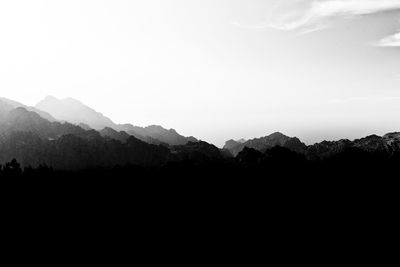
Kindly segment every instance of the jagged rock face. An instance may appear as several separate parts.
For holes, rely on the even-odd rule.
[[[348,140],[342,140],[334,142],[330,142],[326,141],[321,142],[308,147],[307,154],[308,159],[313,160],[322,160],[326,158],[332,157],[350,149],[358,149],[365,152],[373,154],[381,154],[392,155],[395,153],[400,153],[400,133],[392,133],[384,135],[383,137],[373,135],[352,141]]]
[[[328,158],[343,152],[344,151],[352,146],[352,142],[349,140],[342,140],[338,141],[325,141],[309,146],[307,150],[307,155],[308,159],[312,160],[316,160]]]
[[[400,133],[390,133],[383,136],[383,139],[386,144],[388,151],[389,149],[392,153],[400,151]]]
[[[303,143],[297,138],[292,138],[277,132],[265,137],[249,140],[243,143],[234,140],[230,140],[225,144],[224,148],[229,150],[235,156],[246,147],[255,149],[263,152],[273,147],[277,146],[281,146],[289,149],[296,152],[301,153],[305,153],[307,146]]]
[[[382,137],[374,135],[373,135],[357,140],[353,141],[353,146],[361,149],[368,152],[387,152],[387,145],[385,141]]]

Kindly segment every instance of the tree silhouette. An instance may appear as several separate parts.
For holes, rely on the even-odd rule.
[[[3,175],[7,177],[17,177],[21,175],[22,174],[22,170],[20,165],[16,159],[15,158],[10,162],[6,163],[6,164],[3,169]]]

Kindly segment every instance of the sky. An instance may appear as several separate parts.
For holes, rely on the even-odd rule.
[[[140,126],[158,124],[221,146],[229,139],[250,138],[264,136],[277,131],[299,138],[308,144],[325,140],[350,139],[400,130],[400,0],[112,0],[15,0],[0,2],[0,95],[32,106],[47,95],[76,98],[119,123],[130,123]]]

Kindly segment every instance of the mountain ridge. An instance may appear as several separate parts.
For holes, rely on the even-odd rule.
[[[198,141],[193,137],[185,137],[179,134],[173,129],[168,130],[159,125],[152,125],[145,127],[141,127],[130,124],[116,124],[109,118],[94,109],[87,106],[80,101],[72,98],[59,99],[52,96],[48,96],[36,104],[36,108],[47,112],[59,120],[69,122],[78,125],[86,125],[93,129],[100,131],[106,128],[111,128],[118,132],[123,131],[145,142],[152,144],[182,145],[192,141]]]
[[[28,110],[34,112],[38,114],[43,118],[52,122],[57,121],[55,118],[48,113],[39,109],[35,107],[31,107],[23,104],[19,102],[7,98],[1,97],[0,98],[0,102],[6,103],[8,105],[13,108],[23,107],[24,108]]]
[[[232,139],[226,142],[223,148],[229,150],[232,154],[232,155],[236,156],[246,147],[255,149],[262,152],[277,145],[288,148],[296,152],[300,153],[304,153],[307,146],[303,143],[296,137],[289,137],[279,132],[275,132],[267,136],[252,139],[248,140],[241,139],[238,141],[232,140]]]
[[[36,166],[41,163],[61,168],[79,168],[104,166],[109,167],[119,164],[141,164],[145,165],[162,164],[173,162],[194,162],[198,164],[213,164],[222,162],[246,164],[253,164],[262,161],[274,162],[278,159],[290,162],[302,162],[304,158],[311,162],[359,157],[377,156],[380,160],[400,157],[400,132],[392,132],[381,136],[371,135],[350,141],[346,139],[335,141],[324,141],[307,146],[296,137],[290,137],[278,132],[263,137],[246,140],[229,140],[222,150],[211,144],[188,137],[182,137],[173,129],[168,130],[156,125],[141,128],[128,124],[121,126],[127,129],[136,129],[139,133],[148,136],[143,138],[150,138],[159,134],[163,134],[162,138],[169,139],[170,144],[164,143],[157,139],[144,141],[125,131],[118,131],[110,127],[106,127],[100,130],[96,130],[83,123],[77,125],[61,121],[49,121],[36,112],[22,106],[14,108],[11,101],[0,100],[0,164],[14,157],[24,164]],[[180,140],[176,140],[174,145],[174,138],[185,138]]]

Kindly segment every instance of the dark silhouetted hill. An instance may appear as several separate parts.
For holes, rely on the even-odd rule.
[[[99,131],[102,137],[108,137],[112,139],[117,140],[123,143],[127,143],[126,142],[130,137],[130,135],[123,131],[119,132],[109,127],[107,127],[100,131]]]
[[[228,140],[223,148],[227,149],[235,156],[246,147],[255,149],[259,151],[266,151],[266,150],[276,146],[281,146],[289,149],[296,152],[301,153],[305,153],[307,146],[303,143],[296,137],[289,137],[278,132],[267,136],[246,141],[242,140],[240,141]]]

